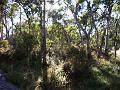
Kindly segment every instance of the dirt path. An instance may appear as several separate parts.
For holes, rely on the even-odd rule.
[[[6,79],[3,71],[1,69],[0,71],[0,90],[20,90],[18,89],[17,88],[17,87],[6,81]]]

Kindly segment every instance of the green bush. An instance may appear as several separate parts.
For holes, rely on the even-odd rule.
[[[7,48],[9,44],[8,40],[1,40],[0,43],[0,49],[2,47]]]
[[[38,37],[33,35],[34,34],[30,34],[26,32],[23,32],[22,36],[21,34],[18,34],[18,35],[14,37],[16,42],[15,47],[14,45],[15,49],[19,50],[18,49],[22,51],[23,50],[26,52],[30,51],[29,52],[34,50],[32,49],[35,49],[39,47],[40,43]]]
[[[71,58],[79,61],[83,61],[86,60],[86,52],[82,47],[80,50],[77,48],[73,46],[71,47],[69,47],[66,51],[67,58]]]
[[[16,72],[12,73],[9,73],[7,77],[7,80],[11,82],[21,88],[26,88],[27,85],[28,87],[29,80],[28,79],[24,79],[24,75],[21,73]]]

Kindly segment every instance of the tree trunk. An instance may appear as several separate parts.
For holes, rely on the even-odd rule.
[[[13,17],[11,17],[12,28],[11,26],[12,29],[12,33],[11,31],[12,35],[13,37],[13,31],[14,33],[13,28],[13,23],[14,25],[13,21]]]
[[[47,11],[45,9],[46,8],[46,1],[45,0],[43,1],[43,9],[41,8],[40,7],[42,6],[39,7],[41,10],[38,11],[40,12],[40,19],[42,19],[40,20],[40,30],[41,30],[41,59],[43,64],[43,68],[42,68],[42,76],[43,76],[43,87],[42,86],[43,90],[48,90],[48,88],[47,89],[48,77],[47,77],[47,61],[46,61],[46,29],[45,29],[45,12]],[[42,2],[40,3],[40,6]],[[42,10],[42,11],[41,10]]]
[[[7,27],[7,16],[6,5],[5,7],[5,11],[4,9],[5,18],[4,16],[5,21],[4,25],[6,30],[6,38],[8,41],[9,37],[9,31]]]
[[[21,23],[22,25],[21,14],[21,6],[20,8],[20,31],[21,33],[22,26]]]
[[[3,26],[1,22],[1,38],[0,39],[3,40]]]
[[[97,28],[96,33],[97,33],[96,38],[96,44],[97,46],[96,45],[97,49],[97,54],[98,56],[99,44],[99,32]]]
[[[90,45],[90,36],[87,36],[87,54],[88,60],[91,60],[92,58]]]
[[[46,16],[45,11],[46,13],[45,8],[46,4],[46,0],[44,0],[43,3],[44,3],[43,12],[43,25],[42,36],[42,40],[43,44],[42,42],[43,46],[42,44],[43,52],[43,66],[44,64],[43,71],[43,80],[45,84],[43,88],[45,90],[49,89],[45,87],[47,86],[46,85],[48,81],[47,76],[47,68],[46,55],[46,35],[45,22],[45,14]]]
[[[98,58],[101,56],[102,52],[102,48],[104,44],[104,41],[105,29],[102,35],[100,47],[98,53]]]
[[[110,28],[110,19],[113,5],[111,2],[111,0],[108,0],[108,4],[107,9],[108,7],[108,13],[106,17],[107,21],[107,27],[105,37],[105,55],[108,55],[108,49],[109,51],[108,43],[109,37],[108,33]]]
[[[0,27],[1,31],[1,35],[0,40],[3,40],[3,20],[2,19],[4,18],[1,17],[0,21],[1,29]]]
[[[117,30],[118,25],[117,23],[116,27],[115,31],[116,29],[115,34],[114,46],[115,54],[115,59],[116,57],[117,53],[116,55],[117,47],[117,39],[118,35]]]
[[[108,31],[109,27],[108,29],[109,26],[107,26],[107,28],[105,32],[105,55],[108,55]]]
[[[113,42],[114,40],[114,54],[116,59],[117,51],[117,43],[118,45],[117,39],[118,35],[118,31],[117,31],[119,27],[117,26],[119,26],[118,22],[117,18],[115,24],[116,22],[115,30],[115,34]]]
[[[117,43],[118,42],[114,41],[114,49],[115,57],[116,59],[116,55],[117,47]]]
[[[1,35],[0,39],[3,40],[3,17],[4,9],[4,5],[0,3],[0,19],[1,29],[0,27],[1,31]]]
[[[78,20],[77,16],[74,12],[74,15],[73,15],[76,22],[76,24],[78,28],[79,34],[81,40],[81,44],[84,48],[83,36],[82,38],[81,30],[81,28],[83,32],[84,31]]]

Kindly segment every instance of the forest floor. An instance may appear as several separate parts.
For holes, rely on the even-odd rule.
[[[85,73],[89,75],[82,74],[84,75],[81,76],[80,74],[79,78],[71,80],[72,81],[68,83],[68,87],[67,85],[62,87],[61,89],[47,89],[50,90],[120,90],[120,58],[116,59],[112,59],[114,58],[108,60],[102,59],[96,59],[95,63],[92,66],[90,73]],[[29,80],[31,83],[31,75],[29,79],[27,81],[26,77],[24,80],[25,69],[27,70],[28,68],[24,63],[23,61],[19,61],[19,62],[15,67],[17,68],[13,68],[13,70],[9,69],[11,68],[11,65],[5,62],[0,63],[0,69],[8,73],[6,74],[7,80],[4,80],[0,79],[0,90],[17,90],[16,87],[11,84],[6,81],[8,81],[12,83],[18,87],[21,88],[21,87],[23,88],[20,90],[28,90],[26,89],[22,89],[24,88],[27,86],[25,85],[30,85],[28,81]],[[38,71],[35,72],[34,68],[33,70],[33,71],[37,78]],[[57,71],[59,74],[60,70],[59,72],[56,68],[54,72],[56,72]],[[35,90],[33,89],[28,89],[30,90]],[[89,71],[85,71],[83,72],[87,72]],[[37,67],[36,71],[38,69]],[[5,89],[3,89],[1,88],[5,88]],[[6,89],[6,88],[10,88],[8,89]],[[57,66],[59,66],[58,64]],[[35,67],[31,67],[33,68]],[[55,84],[57,83],[53,83]],[[54,85],[56,86],[58,85]]]
[[[120,59],[114,59],[110,60],[100,59],[101,60],[97,60],[97,64],[93,65],[91,69],[91,73],[88,78],[83,78],[79,80],[81,81],[76,81],[81,83],[82,84],[77,83],[76,86],[77,84],[78,85],[78,89],[77,86],[74,87],[76,88],[72,90],[120,90]],[[81,88],[81,89],[79,88],[80,86]],[[82,86],[84,87],[81,87]]]
[[[113,58],[108,60],[104,59],[99,59],[98,61],[98,58],[92,66],[90,70],[91,71],[84,70],[84,71],[83,75],[80,75],[80,73],[76,73],[75,77],[71,79],[73,80],[69,81],[68,86],[63,87],[62,89],[57,89],[60,90],[120,90],[120,58],[114,59]],[[56,88],[55,90],[57,90]]]

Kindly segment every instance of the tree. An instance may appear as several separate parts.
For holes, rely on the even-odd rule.
[[[46,16],[45,18],[46,12],[46,1],[44,0],[42,1],[44,2],[40,2],[39,0],[39,9],[40,19],[40,23],[41,37],[41,59],[43,63],[43,81],[44,85],[43,86],[43,90],[47,90],[46,84],[48,83],[47,71],[47,67],[46,56],[46,27],[45,23],[46,19],[45,21]],[[43,3],[43,8],[41,5]]]
[[[10,18],[12,24],[11,28],[11,32],[13,36],[14,28],[13,30],[14,22],[14,18],[16,15],[15,14],[17,10],[18,12],[18,7],[19,7],[17,3],[13,2],[15,3],[13,3],[7,7],[9,7],[8,13],[7,17],[8,15],[8,18]]]
[[[79,20],[79,14],[77,13],[82,12],[81,8],[81,4],[83,4],[84,0],[82,1],[78,1],[74,7],[70,2],[66,1],[68,2],[66,3],[69,8],[73,14],[73,16],[76,22],[76,24],[78,28],[81,39],[81,42],[83,46],[84,44],[83,38],[82,35],[82,31],[84,33],[86,41],[85,43],[87,47],[86,51],[87,49],[87,53],[88,59],[91,59],[91,54],[90,41],[90,37],[92,33],[93,29],[93,23],[92,25],[94,18],[90,16],[92,15],[90,14],[93,14],[91,10],[92,8],[90,6],[90,2],[86,1],[87,3],[87,9],[86,14],[85,12],[81,18],[81,20]]]
[[[0,27],[1,37],[1,41],[3,38],[3,16],[4,4],[3,2],[0,2]]]
[[[6,16],[5,13],[6,9],[5,8],[7,1],[8,0],[3,0],[5,1],[0,1],[0,21],[1,25],[0,23],[1,31],[1,39],[3,39],[3,26],[5,26],[5,28],[6,28],[6,24],[4,22],[4,16]],[[6,33],[7,33],[7,29],[6,29]],[[5,35],[7,36],[7,34]]]

